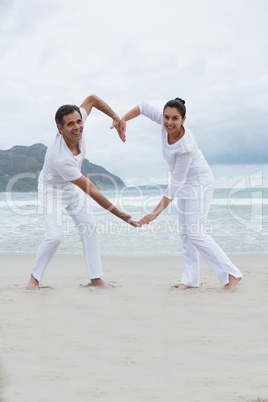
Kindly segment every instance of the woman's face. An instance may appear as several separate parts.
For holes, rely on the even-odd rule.
[[[181,127],[184,122],[186,118],[187,117],[182,118],[179,111],[175,108],[167,107],[166,108],[163,115],[163,123],[165,128],[168,133],[173,134],[179,134]]]

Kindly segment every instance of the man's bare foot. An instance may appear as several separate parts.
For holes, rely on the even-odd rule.
[[[224,293],[229,293],[234,291],[238,282],[243,278],[235,278],[234,276],[230,275],[229,276],[229,283],[225,285],[223,289],[219,292]]]
[[[97,279],[91,279],[91,281],[90,285],[93,286],[101,288],[112,288],[115,286],[111,285],[110,285],[106,283],[100,278],[95,278]]]
[[[191,288],[196,288],[198,287],[194,287],[183,284],[178,285],[174,286],[175,289],[181,290],[185,290]]]
[[[32,274],[31,273],[31,278],[26,288],[26,289],[31,290],[38,290],[40,289],[39,285],[39,281],[37,279],[36,280]]]

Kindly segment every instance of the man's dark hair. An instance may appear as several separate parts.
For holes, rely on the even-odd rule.
[[[63,127],[63,120],[64,116],[72,113],[76,111],[80,114],[82,120],[82,116],[79,107],[78,107],[75,105],[62,105],[57,111],[55,115],[55,118],[56,124],[62,127]]]

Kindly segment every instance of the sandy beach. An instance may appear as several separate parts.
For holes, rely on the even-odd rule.
[[[203,260],[201,266],[201,287],[182,292],[171,288],[179,282],[183,267],[181,258],[147,257],[103,257],[104,280],[115,285],[113,289],[103,290],[89,287],[83,257],[56,256],[48,266],[41,289],[37,291],[25,290],[35,255],[0,255],[1,285],[0,290],[0,388],[0,402],[52,402],[56,401],[99,402],[141,402],[158,401],[175,402],[268,401],[268,322],[267,318],[268,256],[232,256],[232,260],[243,273],[244,277],[233,294],[220,294],[221,285]]]

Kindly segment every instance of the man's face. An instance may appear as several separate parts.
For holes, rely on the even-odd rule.
[[[79,141],[82,137],[83,127],[84,127],[82,119],[80,115],[76,110],[72,113],[64,116],[63,119],[63,126],[58,126],[58,128],[60,132],[63,136],[67,143],[70,141],[73,142],[79,142]]]

